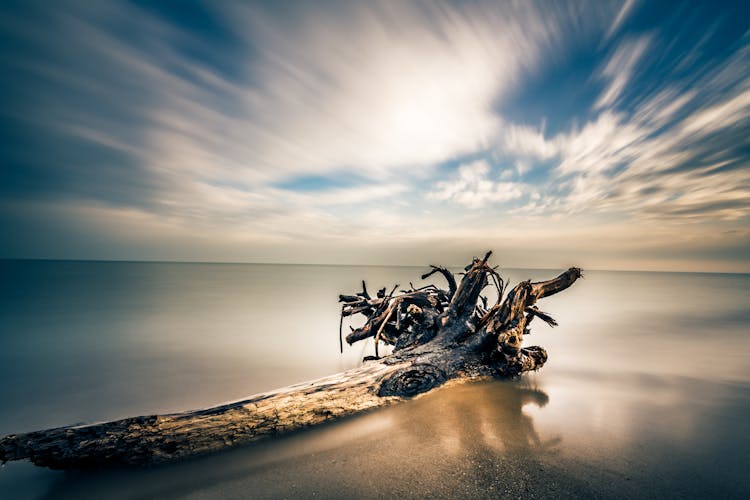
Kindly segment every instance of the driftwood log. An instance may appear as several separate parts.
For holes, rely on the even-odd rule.
[[[448,283],[448,290],[430,286],[399,291],[382,289],[372,298],[363,281],[363,290],[355,295],[341,295],[341,318],[358,314],[366,316],[365,326],[351,331],[345,338],[349,344],[374,336],[376,356],[369,356],[361,367],[333,376],[257,395],[244,400],[206,409],[172,414],[142,416],[102,423],[71,426],[7,436],[0,439],[0,461],[25,460],[55,469],[93,468],[111,465],[148,465],[187,458],[253,442],[260,438],[310,426],[346,415],[408,399],[451,381],[462,381],[483,377],[512,377],[541,367],[548,358],[542,347],[523,347],[522,342],[534,317],[555,326],[555,320],[534,305],[538,300],[566,289],[581,276],[581,270],[573,267],[552,280],[534,283],[526,280],[505,293],[503,280],[487,262],[491,252],[467,266],[459,284],[448,269],[434,266],[423,278],[435,273],[441,273]],[[495,287],[498,298],[491,306],[481,292],[489,285]],[[377,356],[379,342],[393,345],[393,353],[381,358]]]

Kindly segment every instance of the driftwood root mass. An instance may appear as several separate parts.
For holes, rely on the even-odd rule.
[[[340,374],[258,395],[240,401],[206,409],[173,414],[142,416],[95,424],[72,426],[6,436],[0,439],[0,461],[24,460],[55,469],[88,468],[112,465],[151,465],[209,453],[252,442],[260,438],[306,427],[413,397],[449,382],[486,377],[512,377],[541,367],[547,361],[547,352],[541,347],[522,347],[523,340],[535,318],[554,326],[556,321],[535,306],[538,300],[564,290],[582,276],[580,268],[571,268],[551,280],[540,282],[523,281],[506,292],[504,282],[496,270],[488,264],[489,252],[482,258],[476,258],[466,267],[459,283],[448,269],[434,266],[422,279],[438,272],[447,281],[447,290],[432,285],[400,291],[381,289],[372,297],[363,281],[362,291],[352,295],[341,295],[341,326],[347,316],[363,315],[366,320],[363,326],[353,330],[344,338],[349,344],[373,337],[376,351],[362,366]],[[488,285],[496,289],[497,299],[492,305],[482,293]],[[378,345],[382,343],[393,346],[392,354],[380,358]]]

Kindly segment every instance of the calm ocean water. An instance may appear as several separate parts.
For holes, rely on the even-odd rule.
[[[394,495],[491,496],[499,494],[665,496],[742,496],[750,493],[750,418],[750,275],[589,271],[572,289],[539,303],[561,323],[555,329],[536,323],[526,343],[545,346],[551,358],[541,372],[507,383],[475,384],[434,393],[409,403],[253,447],[178,465],[142,471],[113,471],[95,474],[64,474],[13,462],[0,471],[0,497],[6,498],[122,498]],[[363,278],[371,289],[417,281],[424,268],[392,267],[32,261],[0,261],[0,434],[157,412],[169,412],[211,405],[351,368],[373,350],[371,344],[348,346],[339,354],[337,293],[357,291]],[[525,278],[548,279],[560,270],[508,270],[501,273],[513,284]]]

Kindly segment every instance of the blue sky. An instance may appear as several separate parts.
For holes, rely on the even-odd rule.
[[[674,270],[750,271],[750,8],[746,2],[204,2],[6,1],[0,7],[0,129],[4,137],[0,158],[0,257],[382,264],[460,263],[490,247],[504,266]]]

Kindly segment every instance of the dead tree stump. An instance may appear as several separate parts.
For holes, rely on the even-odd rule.
[[[538,300],[566,289],[582,276],[580,268],[571,268],[554,279],[533,283],[525,280],[506,293],[504,282],[488,261],[490,251],[482,259],[474,258],[458,284],[447,268],[433,266],[422,278],[439,273],[447,280],[447,290],[431,285],[399,291],[382,289],[372,298],[363,282],[362,291],[354,295],[341,295],[341,319],[360,313],[366,317],[365,325],[350,332],[346,337],[348,344],[374,337],[376,355],[359,367],[344,373],[254,396],[244,400],[207,409],[171,414],[143,416],[96,424],[72,426],[6,436],[0,439],[0,462],[27,459],[38,465],[57,469],[88,468],[112,465],[148,465],[182,459],[249,443],[261,438],[311,426],[322,422],[411,398],[447,383],[485,377],[512,377],[541,367],[548,358],[542,347],[522,347],[523,339],[532,320],[537,317],[553,326],[557,323],[534,305]],[[481,293],[489,285],[495,287],[499,299],[491,306]],[[381,358],[377,355],[380,342],[393,345],[393,353]]]

